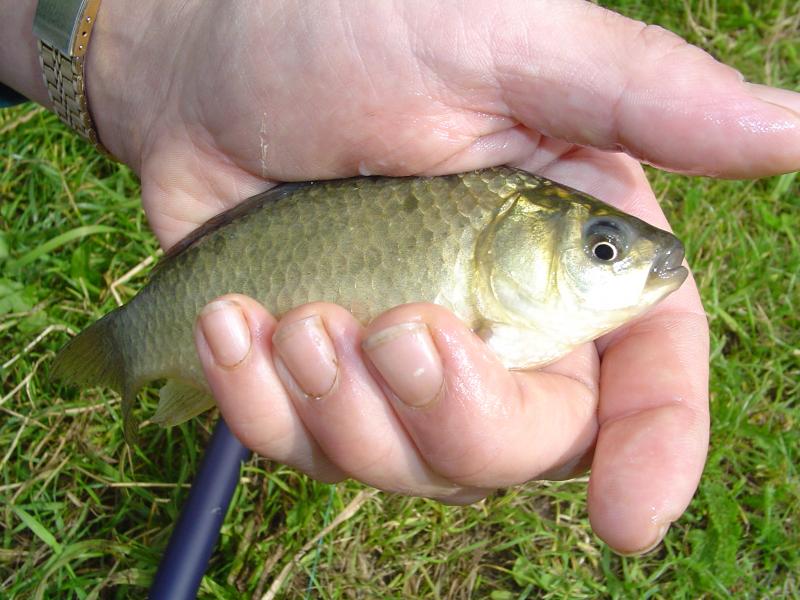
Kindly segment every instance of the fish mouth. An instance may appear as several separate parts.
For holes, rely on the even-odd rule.
[[[682,243],[677,238],[673,238],[673,243],[664,250],[660,254],[652,264],[648,279],[648,283],[654,284],[659,287],[664,286],[668,286],[675,289],[681,285],[688,275],[688,270],[681,265],[685,257],[685,251]]]

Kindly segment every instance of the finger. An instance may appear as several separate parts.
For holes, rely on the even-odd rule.
[[[626,553],[643,552],[651,548],[662,539],[667,529],[685,510],[697,487],[708,447],[709,418],[707,404],[708,338],[705,318],[698,313],[662,312],[639,321],[605,349],[601,370],[601,405],[599,413],[600,428],[589,487],[589,516],[595,532],[615,549]]]
[[[598,340],[597,345],[602,354],[600,401],[598,411],[600,430],[593,460],[589,491],[589,510],[591,522],[597,534],[618,551],[632,553],[647,551],[662,539],[670,523],[679,517],[690,501],[697,487],[708,447],[708,327],[694,280],[691,276],[679,289],[641,318]],[[591,149],[579,149],[542,170],[546,175],[592,194],[665,230],[669,226],[651,190],[640,164],[625,155],[604,153]]]
[[[739,73],[666,30],[631,20],[599,7],[574,1],[507,3],[501,13],[495,5],[473,2],[468,8],[444,5],[437,8],[441,18],[417,21],[416,38],[426,40],[424,62],[441,82],[445,93],[456,96],[459,106],[470,107],[487,114],[509,116],[544,135],[603,149],[621,149],[646,162],[682,172],[731,177],[752,177],[800,169],[800,94],[744,83]],[[452,45],[451,38],[433,30],[440,22],[451,22],[463,30],[464,44]],[[478,58],[461,50],[466,44]]]
[[[615,549],[627,553],[647,551],[662,539],[669,525],[682,514],[696,490],[708,447],[708,326],[694,280],[691,276],[679,289],[641,318],[598,340],[597,345],[602,354],[598,415],[600,430],[592,466],[589,490],[589,514],[595,532]],[[648,184],[641,166],[629,157],[604,157],[585,149],[557,167],[562,172],[555,175],[578,178],[578,186],[659,227],[667,228],[668,224]]]
[[[204,372],[224,419],[233,433],[245,446],[266,457],[297,468],[320,480],[333,482],[345,478],[344,473],[329,461],[303,424],[272,367],[271,354],[271,337],[276,325],[275,319],[257,302],[243,295],[230,294],[207,305],[201,313],[195,332],[197,350]]]
[[[623,552],[643,552],[657,544],[663,537],[670,523],[678,519],[690,502],[699,482],[708,448],[709,434],[708,386],[709,364],[709,337],[707,320],[701,306],[694,280],[691,276],[679,290],[639,320],[599,340],[598,346],[602,352],[600,402],[598,413],[600,427],[589,486],[589,514],[594,529],[609,545]]]
[[[361,348],[362,327],[351,314],[339,306],[323,303],[312,303],[292,310],[283,316],[273,337],[276,355],[274,359],[276,369],[303,422],[330,459],[350,476],[384,490],[435,498],[454,503],[470,502],[484,497],[489,490],[472,488],[466,489],[437,474],[426,464],[381,390],[364,364]]]
[[[569,469],[590,450],[595,438],[596,390],[585,381],[595,382],[597,377],[597,357],[592,345],[586,345],[547,370],[536,372],[509,372],[475,335],[449,311],[431,304],[411,304],[387,311],[368,326],[364,348],[397,414],[428,464],[446,478],[466,486],[493,487],[517,484],[562,467]]]

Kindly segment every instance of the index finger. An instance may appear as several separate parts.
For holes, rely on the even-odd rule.
[[[660,542],[670,524],[679,518],[689,504],[698,484],[705,460],[709,436],[708,387],[708,336],[705,316],[678,299],[648,315],[614,338],[605,349],[601,364],[600,404],[598,414],[599,431],[589,486],[589,515],[594,531],[615,549],[626,553],[643,552]]]
[[[708,325],[694,280],[691,276],[681,288],[640,319],[600,339],[597,344],[601,353],[600,396],[598,411],[599,430],[589,485],[589,514],[594,531],[612,547],[624,553],[644,552],[663,538],[669,525],[683,513],[696,490],[706,457],[709,435],[708,387],[709,363]],[[647,182],[641,166],[631,159],[622,159],[627,164],[631,190],[615,205],[659,227],[668,228],[668,224]],[[596,189],[599,196],[605,195],[602,189]]]

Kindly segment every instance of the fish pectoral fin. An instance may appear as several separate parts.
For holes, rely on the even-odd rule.
[[[542,366],[552,361],[565,353],[564,346],[538,330],[518,325],[492,321],[486,321],[476,332],[500,360],[507,369],[527,369]]]
[[[155,413],[151,420],[164,427],[175,426],[194,417],[211,408],[215,405],[214,399],[208,392],[175,380],[169,380],[159,391],[160,400]]]

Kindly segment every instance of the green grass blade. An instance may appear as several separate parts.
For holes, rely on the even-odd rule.
[[[12,506],[11,508],[18,517],[28,528],[57,554],[61,553],[62,548],[55,538],[39,520],[21,508]]]
[[[74,228],[59,235],[38,246],[18,259],[9,261],[9,268],[19,268],[29,264],[70,242],[101,233],[108,233],[117,232],[118,230],[112,227],[103,225],[89,225]]]

